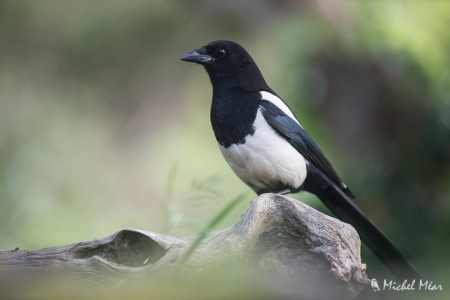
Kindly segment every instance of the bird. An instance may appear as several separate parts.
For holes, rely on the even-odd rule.
[[[355,197],[346,184],[342,180],[319,146],[308,133],[289,107],[282,99],[267,83],[251,55],[238,43],[227,40],[216,40],[182,55],[181,60],[203,66],[209,76],[212,86],[212,103],[210,113],[210,119],[214,134],[224,158],[237,176],[257,194],[269,193],[286,194],[304,191],[316,195],[331,212],[340,219],[354,226],[364,242],[398,279],[422,278],[416,270],[393,244],[362,211],[354,202]]]

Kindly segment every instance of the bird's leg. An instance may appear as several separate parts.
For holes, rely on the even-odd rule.
[[[282,195],[286,195],[292,192],[290,189],[287,189],[277,192],[277,194]]]

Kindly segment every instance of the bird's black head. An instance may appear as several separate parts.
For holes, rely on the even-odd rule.
[[[260,71],[249,53],[241,46],[235,42],[223,40],[220,40],[211,42],[204,46],[186,53],[181,58],[181,60],[199,64],[204,66],[210,77],[214,88],[223,87],[233,87],[237,86],[246,90],[252,91],[259,90],[268,89],[268,88]]]

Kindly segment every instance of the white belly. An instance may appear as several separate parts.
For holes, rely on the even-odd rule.
[[[245,143],[232,145],[227,148],[219,146],[225,158],[237,176],[256,191],[279,191],[282,189],[288,189],[293,190],[299,188],[303,183],[306,177],[306,164],[303,156],[284,139],[275,132],[272,127],[268,124],[259,110],[258,111],[254,125],[255,131],[253,135],[248,135],[245,140]]]

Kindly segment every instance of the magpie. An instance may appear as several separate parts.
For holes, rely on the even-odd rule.
[[[354,195],[341,179],[318,145],[308,134],[305,129],[279,95],[268,86],[260,70],[248,52],[234,41],[218,40],[209,43],[205,46],[186,53],[182,56],[181,60],[202,65],[208,74],[213,87],[210,117],[213,130],[223,156],[238,177],[259,195],[267,192],[283,194],[304,191],[314,194],[324,203],[327,208],[339,218],[355,227],[365,243],[391,271],[399,279],[421,278],[416,270],[390,241],[364,214],[353,201]]]

